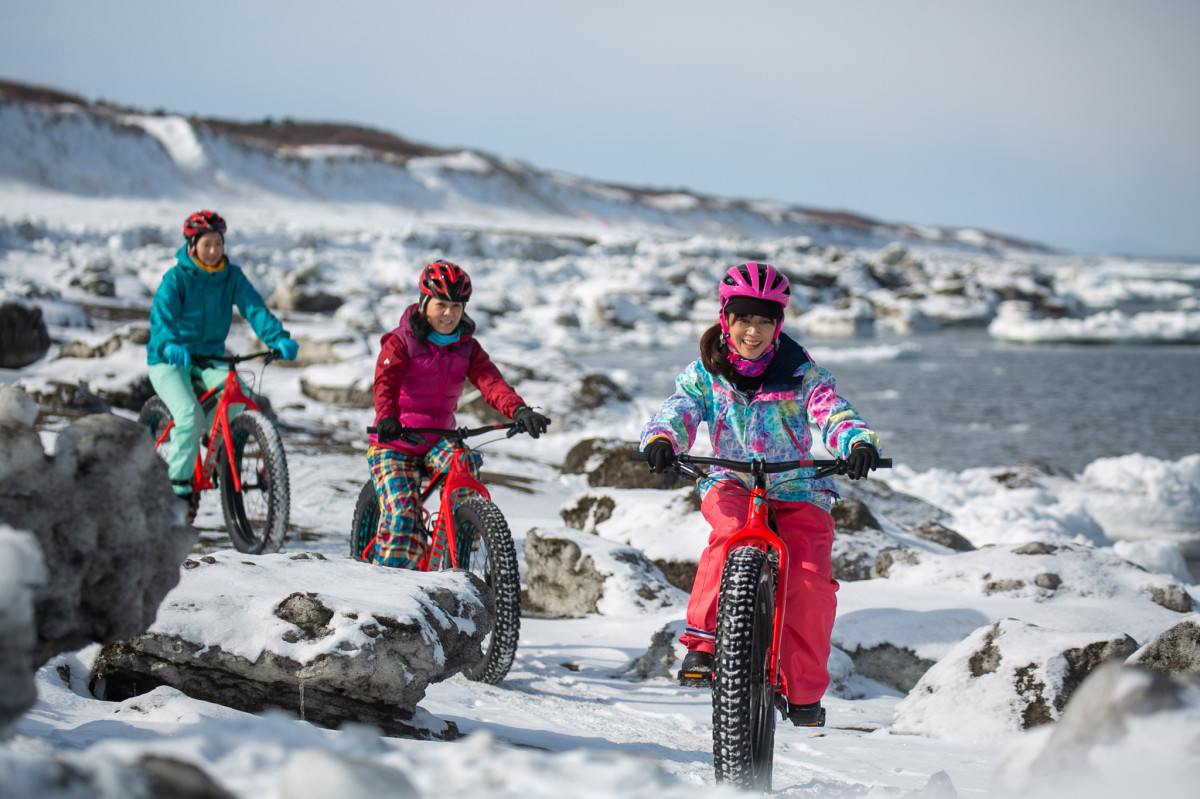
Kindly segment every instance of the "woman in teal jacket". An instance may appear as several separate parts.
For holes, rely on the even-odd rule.
[[[199,379],[207,390],[223,382],[230,368],[222,363],[203,367],[193,364],[193,358],[225,354],[225,341],[233,320],[232,310],[235,305],[264,344],[288,360],[296,358],[298,347],[238,266],[229,262],[224,255],[225,220],[213,211],[201,210],[191,215],[184,223],[185,244],[176,252],[176,263],[164,276],[154,296],[150,317],[150,337],[147,347],[149,379],[157,395],[163,400],[175,421],[167,463],[174,492],[188,502],[188,523],[194,519],[199,497],[193,497],[190,484],[206,418],[192,387],[193,376]]]

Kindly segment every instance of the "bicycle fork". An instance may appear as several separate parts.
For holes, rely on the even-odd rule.
[[[767,655],[767,675],[771,685],[775,687],[777,706],[787,716],[786,681],[780,666],[781,643],[786,603],[780,599],[787,596],[788,578],[788,554],[786,546],[767,521],[769,508],[765,488],[756,487],[751,490],[751,507],[749,517],[745,525],[726,542],[722,554],[722,563],[726,560],[730,552],[739,547],[752,546],[762,550],[770,556],[773,550],[777,559],[775,582],[773,619],[771,640]]]

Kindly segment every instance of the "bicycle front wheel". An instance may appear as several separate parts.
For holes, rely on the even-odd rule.
[[[364,552],[374,541],[378,531],[381,515],[379,501],[373,480],[368,479],[360,491],[354,511],[350,532],[350,556],[357,560],[368,560],[364,556]]]
[[[275,426],[258,411],[244,411],[229,422],[234,452],[222,452],[219,483],[226,528],[234,545],[239,551],[251,554],[271,553],[279,550],[287,534],[290,509],[290,497],[287,465],[281,440]],[[236,472],[242,489],[235,489],[231,475]]]
[[[155,395],[146,400],[139,413],[138,424],[144,426],[149,432],[155,443],[172,421],[172,416],[162,399]],[[165,462],[170,446],[170,436],[155,448],[157,453]]]
[[[476,496],[460,503],[453,514],[460,565],[477,575],[491,589],[495,607],[493,630],[483,643],[483,656],[479,662],[464,671],[466,678],[490,684],[497,684],[508,674],[513,662],[518,643],[520,627],[520,594],[519,573],[514,544],[508,525],[500,511],[491,501]],[[442,557],[443,567],[449,566],[450,557]]]
[[[768,791],[771,787],[775,725],[775,690],[770,681],[768,655],[772,639],[775,601],[775,564],[765,551],[744,545],[728,554],[722,577],[718,606],[713,691],[713,754],[717,782],[731,783],[745,789]]]

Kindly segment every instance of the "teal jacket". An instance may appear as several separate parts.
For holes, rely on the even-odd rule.
[[[197,266],[188,254],[185,245],[176,252],[176,263],[164,276],[155,294],[150,315],[150,337],[147,347],[147,361],[150,365],[165,363],[163,348],[168,343],[181,344],[192,356],[225,355],[225,342],[232,323],[234,305],[267,347],[274,348],[279,340],[291,337],[279,321],[267,308],[261,296],[248,280],[239,266],[229,263],[220,272],[210,273]]]

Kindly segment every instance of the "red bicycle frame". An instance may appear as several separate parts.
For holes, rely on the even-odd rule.
[[[721,556],[721,563],[725,562],[729,552],[740,546],[754,546],[769,553],[773,549],[777,558],[777,568],[772,640],[768,653],[768,677],[771,683],[786,695],[786,681],[779,668],[780,647],[786,603],[779,599],[787,596],[788,563],[789,557],[786,545],[768,522],[770,507],[765,486],[757,485],[751,491],[749,516],[744,526],[726,541]]]
[[[456,491],[463,488],[473,489],[478,495],[490,500],[490,491],[471,473],[467,459],[469,451],[460,440],[451,459],[443,469],[433,476],[421,494],[422,518],[431,535],[431,542],[418,562],[418,570],[427,571],[441,567],[440,563],[432,564],[432,557],[440,538],[445,540],[445,548],[450,554],[450,568],[460,568],[457,535],[453,520],[454,496]],[[441,492],[439,506],[433,527],[429,528],[428,521],[431,514],[425,508],[425,502],[440,485]]]
[[[258,411],[259,407],[242,389],[236,371],[231,367],[223,382],[205,392],[199,399],[202,406],[219,392],[213,412],[214,416],[211,429],[205,440],[205,445],[197,454],[192,481],[193,492],[214,489],[218,457],[222,446],[226,452],[233,454],[234,450],[227,407],[232,404],[243,404],[246,410]],[[168,438],[175,425],[173,418],[155,442],[156,448],[162,445]],[[239,474],[236,469],[229,469],[235,492],[240,492],[242,488]],[[259,356],[245,356],[249,358]]]
[[[469,449],[464,442],[467,437],[493,431],[508,430],[510,438],[517,430],[513,422],[467,429],[406,428],[405,433],[438,435],[455,439],[455,448],[447,464],[431,477],[420,493],[421,524],[430,535],[430,540],[417,564],[417,571],[427,571],[443,568],[441,560],[449,552],[450,568],[464,568],[460,563],[456,529],[453,523],[454,493],[466,487],[485,499],[491,500],[490,492],[471,472],[468,460]],[[439,505],[432,527],[428,524],[432,515],[425,506],[432,493],[441,488]],[[376,537],[372,537],[361,553],[362,560],[369,561],[371,552],[375,545]],[[433,562],[433,556],[440,542],[446,543],[440,552],[438,562]],[[368,427],[368,433],[376,433],[375,427]]]

